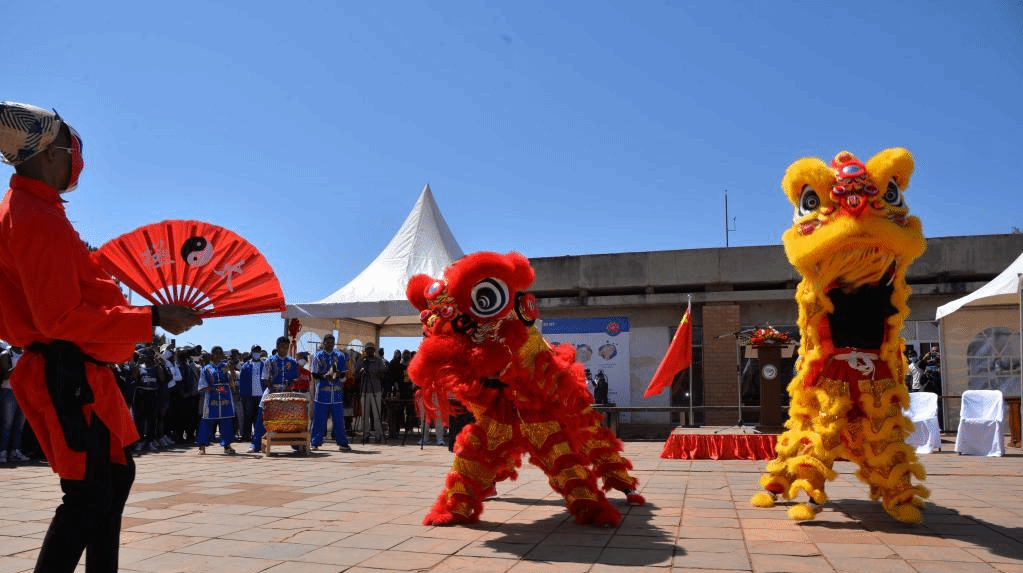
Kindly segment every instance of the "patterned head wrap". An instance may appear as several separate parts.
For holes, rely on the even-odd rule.
[[[48,111],[32,105],[14,102],[0,101],[0,152],[2,161],[10,165],[17,166],[47,148],[56,138],[63,121],[55,111]]]

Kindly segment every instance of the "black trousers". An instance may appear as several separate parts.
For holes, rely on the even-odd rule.
[[[86,454],[86,472],[83,480],[60,479],[63,494],[62,504],[57,508],[43,542],[35,569],[36,573],[70,573],[74,571],[84,550],[86,555],[85,566],[86,573],[112,573],[117,571],[122,513],[135,477],[135,466],[130,454],[126,453],[126,465],[112,464],[109,456],[110,436],[108,429],[94,416],[90,425],[91,437]]]
[[[185,433],[185,398],[172,390],[169,394],[169,406],[164,418],[164,426],[167,435],[171,437],[176,442],[181,442]]]
[[[158,391],[154,389],[136,389],[132,405],[132,412],[135,419],[136,428],[142,442],[145,443],[158,439],[157,430],[157,424],[160,405]]]
[[[198,436],[198,427],[201,419],[200,410],[200,395],[196,395],[186,396],[183,400],[184,404],[182,410],[185,439],[185,443],[194,443]]]
[[[253,433],[253,428],[255,424],[258,412],[259,404],[261,396],[255,396],[251,397],[241,397],[243,419],[243,423],[240,429],[241,437],[242,441],[251,441]]]

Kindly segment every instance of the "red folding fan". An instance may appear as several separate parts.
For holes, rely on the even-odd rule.
[[[110,274],[154,304],[178,304],[191,308],[205,317],[228,316],[283,311],[285,307],[283,294],[278,280],[269,264],[253,245],[232,231],[204,222],[188,220],[169,220],[145,226],[111,240],[94,253],[95,260]]]

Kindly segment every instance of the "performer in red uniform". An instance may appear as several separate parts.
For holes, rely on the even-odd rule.
[[[136,342],[152,340],[154,325],[176,334],[202,322],[192,311],[179,306],[129,307],[118,286],[94,261],[64,212],[62,194],[74,189],[83,167],[81,137],[55,113],[21,103],[0,102],[0,149],[3,161],[16,168],[0,207],[0,337],[27,349],[11,379],[12,389],[65,493],[47,532],[36,566],[36,572],[72,572],[85,550],[87,573],[116,571],[121,515],[136,471],[126,448],[138,439],[135,426],[108,364],[130,359]]]

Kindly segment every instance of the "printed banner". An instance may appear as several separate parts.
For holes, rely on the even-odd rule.
[[[618,406],[631,406],[630,375],[629,322],[627,316],[614,317],[558,319],[542,319],[541,331],[546,339],[552,343],[573,345],[576,349],[576,359],[589,369],[595,381],[601,372],[607,379],[609,388],[608,401]],[[631,423],[631,416],[627,413],[623,413],[621,419],[623,423]]]

